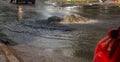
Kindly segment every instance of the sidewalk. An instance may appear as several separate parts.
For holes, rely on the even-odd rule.
[[[89,60],[86,60],[82,58],[77,58],[62,56],[58,54],[52,53],[51,53],[43,51],[43,49],[34,47],[32,46],[28,46],[22,45],[14,46],[10,47],[12,46],[9,47],[2,44],[0,44],[0,47],[2,47],[7,58],[6,59],[10,61],[9,62],[89,62]],[[0,56],[0,62],[7,62],[5,59],[5,58],[2,58],[5,56],[1,55]],[[11,49],[8,49],[9,48]]]

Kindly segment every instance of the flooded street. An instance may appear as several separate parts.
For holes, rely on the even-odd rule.
[[[46,55],[47,60],[43,59],[40,59],[43,62],[55,62],[55,61],[56,60],[59,59],[58,62],[74,62],[72,61],[79,62],[92,62],[93,58],[93,55],[95,47],[99,40],[103,38],[103,37],[107,35],[107,31],[110,29],[116,29],[119,25],[120,27],[120,13],[118,12],[120,9],[120,8],[110,9],[111,10],[101,8],[97,9],[89,9],[74,7],[73,8],[67,7],[55,7],[51,5],[47,4],[44,3],[44,1],[36,0],[36,4],[35,5],[29,4],[28,5],[22,4],[16,5],[18,4],[10,4],[9,1],[5,0],[1,0],[3,1],[0,1],[0,5],[4,5],[2,6],[0,6],[0,29],[0,34],[1,38],[7,38],[3,36],[6,36],[11,40],[19,44],[18,46],[13,46],[16,50],[20,52],[21,53],[16,53],[19,55],[23,53],[21,52],[25,53],[19,57],[25,56],[24,61],[26,57],[26,59],[29,62],[28,58],[30,59],[30,57],[29,57],[27,58],[26,52],[30,52],[27,54],[34,54],[35,57],[36,57],[35,62],[39,62],[38,58],[40,57],[35,56],[40,54],[42,56]],[[81,15],[78,17],[85,18],[83,19],[88,21],[65,21],[59,22],[49,21],[49,17],[56,16],[60,18],[66,18],[64,17],[74,14]],[[35,54],[31,51],[35,51],[36,54]],[[53,55],[54,56],[50,58],[47,58],[49,57]],[[16,49],[18,48],[22,49],[20,50]],[[53,61],[49,61],[51,58]],[[24,46],[19,46],[19,45],[23,45]],[[29,45],[30,47],[26,46]],[[41,51],[42,49],[42,52],[38,52]],[[50,56],[47,57],[49,54]],[[55,60],[54,60],[53,59],[55,58]],[[40,51],[39,49],[40,47]]]

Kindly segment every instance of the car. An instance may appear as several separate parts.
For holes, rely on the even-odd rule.
[[[26,3],[32,2],[30,3],[35,4],[35,0],[10,0],[10,4],[11,3],[15,2],[16,4],[23,3],[28,4]]]

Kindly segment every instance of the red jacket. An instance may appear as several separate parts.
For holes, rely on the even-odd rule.
[[[109,30],[108,32],[108,36],[107,36],[101,40],[100,41],[96,47],[94,54],[94,62],[120,62],[120,28],[117,30]]]

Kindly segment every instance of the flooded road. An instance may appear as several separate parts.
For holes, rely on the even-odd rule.
[[[112,13],[108,11],[106,13],[105,9],[103,12],[103,9],[86,9],[74,7],[75,8],[65,7],[56,7],[46,4],[45,3],[38,0],[37,1],[35,5],[28,4],[28,5],[21,4],[19,5],[6,3],[4,3],[8,1],[1,1],[3,5],[3,7],[0,7],[1,11],[0,17],[1,21],[0,20],[1,33],[3,33],[8,36],[11,40],[17,43],[24,45],[29,45],[41,48],[43,49],[43,51],[55,54],[59,54],[63,56],[75,58],[82,58],[85,60],[82,62],[92,62],[94,49],[98,41],[106,35],[108,34],[106,32],[110,29],[116,29],[120,24],[119,12],[116,10],[111,9]],[[49,23],[48,18],[49,17],[53,16],[57,16],[61,18],[65,17],[66,16],[71,15],[73,14],[77,14],[85,17],[85,18],[89,20],[85,22],[81,21],[77,23],[72,22],[68,23],[65,22],[67,21],[62,21],[62,23],[56,22],[58,23]],[[78,62],[80,61],[78,60],[77,60]]]

